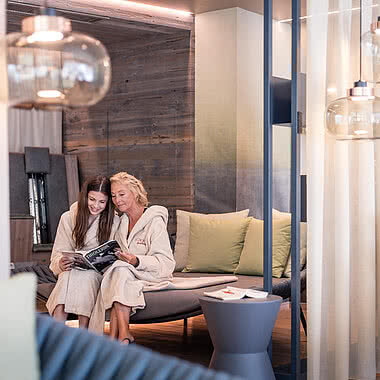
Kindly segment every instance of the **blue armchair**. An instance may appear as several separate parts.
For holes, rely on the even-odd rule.
[[[93,334],[85,330],[72,328],[56,321],[50,317],[37,314],[37,340],[40,363],[41,380],[127,380],[233,380],[238,378],[172,357],[161,355],[145,348],[134,345],[124,346],[105,337]]]

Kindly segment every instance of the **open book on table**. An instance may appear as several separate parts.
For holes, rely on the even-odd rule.
[[[210,292],[204,292],[204,295],[215,298],[223,300],[234,300],[241,299],[245,297],[256,298],[265,298],[268,296],[268,292],[261,291],[253,289],[248,289],[238,288],[230,286],[226,286],[228,287],[222,289]]]
[[[62,252],[62,254],[72,259],[73,263],[73,268],[84,270],[92,269],[96,271],[101,274],[103,274],[107,268],[111,265],[117,260],[117,256],[115,254],[116,249],[120,248],[119,244],[114,240],[110,240],[93,249],[89,251],[66,251]]]

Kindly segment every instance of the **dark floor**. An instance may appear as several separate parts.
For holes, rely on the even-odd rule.
[[[183,321],[179,321],[155,324],[131,325],[131,329],[136,341],[136,343],[160,353],[175,356],[196,363],[208,366],[212,354],[213,348],[203,316],[198,316],[188,320],[187,332],[185,329]],[[290,363],[290,351],[291,334],[290,323],[291,321],[290,304],[285,302],[281,307],[273,333],[273,363],[274,367]],[[301,334],[301,352],[303,357],[306,357],[306,337],[302,329]],[[76,321],[66,322],[71,326],[78,326]],[[105,332],[107,335],[109,328],[108,323],[106,323]]]

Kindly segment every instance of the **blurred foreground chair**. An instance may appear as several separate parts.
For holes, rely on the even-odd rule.
[[[37,342],[40,365],[40,380],[161,380],[237,380],[238,378],[228,374],[211,370],[199,365],[194,364],[172,357],[161,355],[145,348],[134,345],[124,346],[106,337],[96,335],[81,329],[68,327],[50,317],[37,314]]]

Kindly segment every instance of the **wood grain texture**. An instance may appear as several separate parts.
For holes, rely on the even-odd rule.
[[[112,17],[101,19],[96,16],[84,16],[81,14],[72,13],[68,10],[56,10],[57,16],[62,16],[71,21],[73,32],[85,34],[99,40],[104,44],[108,45],[117,43],[132,44],[134,40],[144,38],[154,38],[158,33],[165,34],[172,34],[178,32],[178,29],[174,29],[169,27],[153,25],[134,21],[130,21]],[[7,19],[7,33],[21,32],[21,23],[24,18],[34,15],[38,8],[26,4],[20,5],[16,5],[16,10],[14,4],[8,4]]]
[[[145,9],[137,8],[127,1],[107,0],[109,1],[97,0],[49,0],[48,7],[55,8],[62,10],[67,10],[75,12],[83,12],[90,13],[94,15],[104,16],[153,25],[157,25],[160,29],[163,26],[168,27],[189,30],[193,28],[194,16],[177,14],[163,10],[158,9]],[[36,5],[43,5],[43,0],[28,0],[28,3]]]
[[[194,42],[193,33],[186,31],[178,31],[173,34],[158,33],[154,36],[143,34],[141,38],[132,41],[116,42],[106,46],[111,56],[112,68],[112,84],[107,96],[98,104],[88,109],[65,111],[63,121],[64,154],[75,154],[78,158],[81,183],[90,176],[100,174],[111,175],[120,171],[127,171],[143,181],[151,204],[160,204],[169,208],[169,233],[175,232],[175,212],[177,208],[192,210],[194,205]]]
[[[11,262],[17,263],[22,262],[32,262],[33,233],[33,228],[34,218],[10,218],[11,252]]]
[[[69,205],[72,205],[78,198],[78,194],[80,189],[79,182],[78,160],[76,155],[65,155],[66,177],[67,181],[67,185]]]

